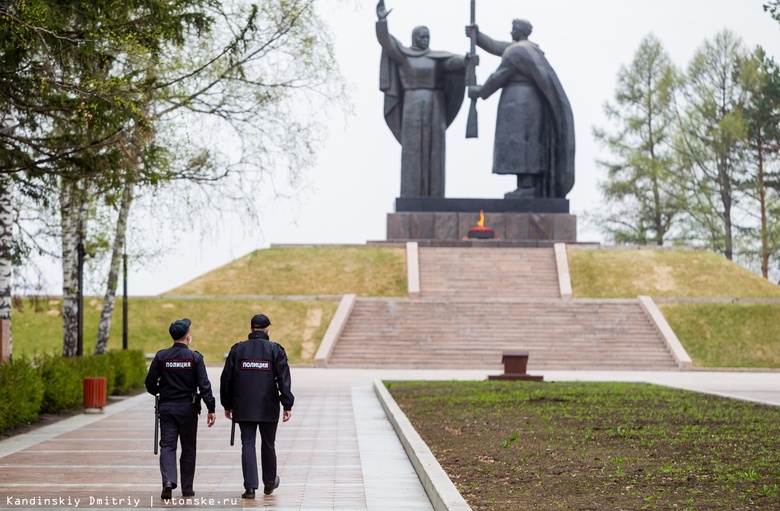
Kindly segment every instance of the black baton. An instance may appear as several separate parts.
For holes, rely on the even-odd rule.
[[[155,422],[154,445],[154,454],[157,455],[158,453],[158,448],[159,426],[159,403],[160,395],[156,393],[155,398]]]
[[[235,432],[235,421],[232,421],[231,430],[230,442],[230,446],[233,446],[234,444]]]

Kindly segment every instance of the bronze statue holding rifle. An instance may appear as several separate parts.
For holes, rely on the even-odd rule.
[[[478,119],[476,105],[477,99],[475,96],[471,101],[467,123],[466,138],[478,138]],[[471,26],[470,34],[467,29],[467,35],[470,39],[470,55],[476,55],[476,49],[478,29],[476,23],[476,0],[471,0],[470,19]],[[471,87],[477,85],[476,72],[476,67],[478,63],[478,59],[472,59],[467,66],[466,81],[466,86]]]
[[[380,74],[380,89],[384,94],[384,116],[388,126],[402,147],[401,178],[401,197],[445,197],[445,132],[458,113],[464,97],[466,66],[477,57],[462,56],[440,51],[433,51],[429,48],[430,32],[426,26],[416,27],[412,34],[412,46],[406,47],[389,34],[387,20],[390,11],[385,8],[384,0],[379,0],[376,10],[378,19],[376,26],[377,39],[382,47]]]
[[[472,24],[466,27],[466,35],[472,37],[475,33],[477,46],[502,58],[500,66],[481,86],[470,86],[468,94],[472,100],[479,98],[486,99],[499,89],[502,89],[497,115],[493,160],[493,174],[517,174],[517,189],[506,194],[505,198],[519,199],[540,198],[564,198],[574,184],[574,156],[575,146],[573,116],[569,102],[556,74],[537,45],[527,40],[533,28],[527,20],[517,19],[512,22],[512,42],[496,41],[479,31],[472,18]]]

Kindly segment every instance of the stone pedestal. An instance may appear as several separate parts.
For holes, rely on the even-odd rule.
[[[510,380],[533,381],[543,381],[543,376],[534,376],[526,374],[527,363],[529,355],[528,351],[516,351],[506,352],[502,352],[502,362],[504,365],[504,374],[500,375],[489,375],[488,380]]]
[[[569,204],[567,199],[531,199],[527,200],[483,199],[409,198],[397,198],[396,203],[396,212],[387,214],[387,241],[423,240],[458,241],[468,239],[468,231],[477,225],[480,211],[484,212],[485,226],[495,230],[495,241],[522,242],[529,246],[538,246],[538,241],[553,242],[576,242],[576,216],[569,214]]]
[[[496,240],[519,241],[537,241],[576,242],[576,216],[568,214],[524,213],[491,213],[485,212],[485,225],[494,229]],[[460,240],[467,238],[469,229],[476,226],[480,214],[476,213],[452,213],[418,212],[389,213],[387,217],[387,241],[422,240]]]

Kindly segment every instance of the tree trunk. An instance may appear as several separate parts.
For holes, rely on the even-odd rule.
[[[761,231],[760,229],[761,243],[762,276],[768,280],[769,253],[768,242],[767,217],[766,192],[764,180],[763,157],[763,145],[759,140],[758,149],[758,172],[759,198],[761,222]]]
[[[13,181],[9,175],[2,173],[0,177],[0,343],[0,363],[10,360],[12,355],[11,319],[12,307],[11,295],[12,289],[13,208]]]
[[[721,201],[723,206],[722,217],[724,228],[724,255],[729,261],[733,260],[733,224],[731,212],[732,200],[732,185],[730,176],[728,171],[730,164],[728,160],[728,155],[720,155],[718,166],[718,176]]]
[[[78,247],[84,236],[86,219],[86,201],[77,181],[63,179],[61,185],[61,201],[62,253],[63,286],[62,309],[63,331],[63,345],[62,356],[67,357],[76,356],[78,347]]]
[[[95,354],[105,354],[107,346],[115,303],[118,277],[126,235],[127,221],[129,211],[133,198],[133,184],[128,181],[125,185],[119,211],[114,241],[106,291],[104,298],[103,307],[98,327],[97,339],[94,351]]]

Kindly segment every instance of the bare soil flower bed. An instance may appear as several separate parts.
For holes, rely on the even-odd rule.
[[[616,383],[545,383],[486,381],[482,382],[386,382],[391,393],[471,507],[476,510],[718,510],[780,510],[780,408],[646,384]]]

